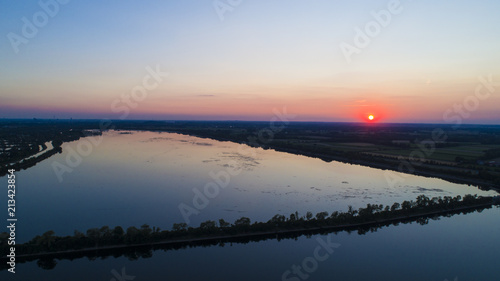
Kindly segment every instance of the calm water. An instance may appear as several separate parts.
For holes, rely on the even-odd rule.
[[[213,175],[236,170],[241,172],[229,176],[227,186],[205,200],[197,215],[189,215],[189,224],[195,226],[205,220],[223,218],[230,222],[244,215],[254,220],[267,220],[275,214],[283,214],[341,210],[346,210],[348,205],[358,208],[369,203],[390,204],[414,199],[421,194],[429,196],[451,196],[467,194],[492,195],[496,193],[482,191],[470,186],[454,184],[442,180],[406,175],[404,183],[391,187],[387,182],[382,170],[334,162],[328,163],[318,159],[249,147],[242,145],[168,133],[136,132],[123,133],[111,131],[106,133],[98,145],[94,145],[86,156],[59,180],[53,169],[54,162],[67,165],[70,154],[90,138],[71,143],[63,147],[64,152],[42,162],[29,170],[17,172],[17,186],[18,242],[23,242],[48,230],[54,230],[57,235],[70,235],[75,230],[85,231],[89,228],[104,226],[139,226],[145,223],[168,230],[174,222],[185,222],[178,204],[193,206],[194,189],[202,192],[207,184],[216,184]],[[156,251],[152,258],[129,261],[124,257],[93,261],[83,259],[72,261],[60,261],[55,270],[45,271],[37,267],[36,263],[18,264],[16,280],[63,280],[113,280],[112,269],[120,273],[123,267],[128,275],[137,277],[133,280],[281,280],[283,272],[312,255],[318,244],[317,238],[328,239],[341,245],[325,261],[319,262],[307,280],[446,280],[494,280],[497,275],[494,256],[500,249],[500,245],[495,238],[500,237],[499,209],[495,208],[479,213],[443,218],[423,226],[415,224],[387,228],[364,235],[341,233],[329,236],[317,235],[310,238],[302,237],[297,240],[267,241],[221,247],[197,248],[174,251]],[[2,280],[10,274],[1,271]]]
[[[15,278],[5,272],[0,272],[1,280],[97,280],[114,281],[113,270],[121,275],[123,268],[126,275],[133,277],[135,281],[150,280],[288,280],[281,278],[284,272],[291,269],[293,265],[301,265],[306,258],[314,256],[315,249],[320,245],[317,239],[340,244],[325,260],[317,263],[317,268],[309,273],[308,280],[363,280],[404,281],[421,280],[429,281],[460,280],[498,280],[498,255],[500,245],[497,241],[500,231],[498,220],[500,209],[496,208],[477,213],[460,215],[431,222],[427,225],[410,224],[386,228],[364,235],[350,234],[343,232],[336,235],[315,235],[309,238],[303,236],[296,240],[271,240],[246,244],[235,244],[222,247],[195,248],[172,251],[155,251],[152,258],[130,261],[124,257],[115,258],[109,257],[103,260],[90,261],[86,258],[70,261],[59,261],[55,269],[49,271],[38,268],[35,262],[18,265]],[[327,253],[322,250],[318,253],[323,256]]]

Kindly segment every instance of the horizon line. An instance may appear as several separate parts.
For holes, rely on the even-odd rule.
[[[16,118],[0,117],[2,121],[8,120],[37,121],[100,121],[104,120],[114,122],[142,122],[140,121],[155,122],[255,122],[266,123],[272,121],[254,120],[222,119],[211,120],[195,119],[128,119],[124,120],[120,119],[98,118],[35,118],[37,117],[29,118]],[[456,124],[433,122],[387,122],[365,121],[367,122],[359,121],[286,121],[289,123],[325,123],[348,124],[358,124],[381,125],[437,125],[456,126]],[[500,126],[500,123],[463,123],[458,126]]]

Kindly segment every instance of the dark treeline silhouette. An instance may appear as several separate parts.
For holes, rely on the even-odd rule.
[[[277,239],[296,238],[303,235],[308,235],[344,231],[356,231],[360,234],[373,232],[382,227],[401,223],[416,222],[423,225],[428,223],[430,219],[437,219],[441,216],[450,216],[454,214],[472,212],[500,204],[499,196],[493,197],[479,197],[475,195],[469,195],[452,197],[448,196],[429,198],[424,195],[419,195],[415,201],[406,201],[388,206],[369,204],[364,208],[354,209],[350,206],[346,212],[321,212],[314,215],[308,211],[303,217],[296,212],[291,214],[287,217],[283,215],[276,215],[266,222],[251,222],[249,218],[243,217],[230,224],[221,218],[218,222],[209,220],[201,223],[199,227],[189,227],[184,223],[174,223],[170,231],[147,225],[143,225],[139,228],[132,226],[125,231],[120,225],[113,228],[105,227],[88,229],[85,234],[76,230],[73,236],[56,237],[54,231],[48,231],[42,235],[37,236],[27,243],[16,245],[17,263],[36,260],[41,268],[52,269],[56,263],[53,259],[72,259],[86,257],[92,260],[98,257],[114,256],[116,257],[124,255],[132,259],[152,257],[152,250],[161,249],[168,250],[199,246],[209,246],[218,245],[222,246],[226,243],[245,243],[270,239]],[[7,245],[7,233],[0,233],[2,243],[0,249],[4,254],[11,247]],[[0,269],[6,269],[6,263],[2,263]]]

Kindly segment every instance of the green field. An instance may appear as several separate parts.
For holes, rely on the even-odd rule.
[[[476,160],[483,156],[486,150],[496,148],[500,148],[500,145],[478,145],[466,145],[454,147],[442,148],[436,148],[433,152],[428,155],[424,153],[426,159],[431,160],[453,162],[455,161],[457,157],[460,157],[467,160]],[[410,156],[411,153],[417,151],[421,151],[419,148],[415,147],[414,148],[402,149],[398,149],[380,150],[375,152],[378,154],[392,156],[401,156],[406,158]],[[418,156],[418,153],[413,155]]]

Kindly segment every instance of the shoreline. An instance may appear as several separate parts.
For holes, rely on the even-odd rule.
[[[472,210],[480,208],[489,208],[496,205],[492,202],[470,205],[444,210],[439,210],[408,215],[403,215],[391,218],[383,219],[376,219],[371,221],[356,223],[338,225],[306,227],[287,229],[278,229],[271,231],[261,231],[237,234],[220,235],[201,237],[187,237],[182,239],[166,240],[156,242],[132,244],[124,244],[64,251],[50,252],[31,254],[16,255],[16,259],[23,261],[27,261],[42,258],[55,258],[66,255],[92,253],[102,251],[129,249],[146,247],[163,246],[192,246],[200,242],[222,242],[234,239],[264,237],[273,235],[277,235],[295,234],[302,235],[306,233],[317,232],[330,232],[354,230],[359,229],[376,226],[381,226],[415,220],[415,219],[446,215],[451,213],[456,214],[463,211]],[[0,260],[7,260],[7,258],[3,257]]]

